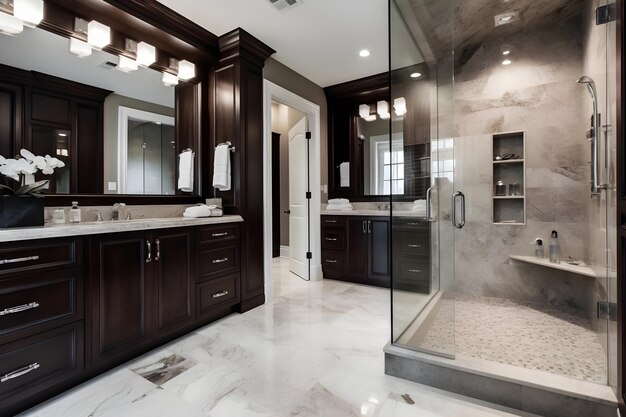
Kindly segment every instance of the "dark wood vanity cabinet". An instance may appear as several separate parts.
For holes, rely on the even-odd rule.
[[[325,278],[329,278],[385,287],[389,287],[391,268],[389,247],[390,231],[390,224],[389,219],[382,217],[350,216],[322,216],[322,266]]]
[[[84,298],[82,238],[70,238],[8,243],[0,244],[0,415],[14,415],[17,410],[31,405],[69,386],[79,379],[85,367],[84,338]]]
[[[430,294],[432,285],[431,274],[431,223],[423,219],[395,217],[393,221],[393,230],[392,234],[393,244],[393,277],[392,281],[393,289]]]
[[[193,324],[195,299],[193,230],[189,228],[182,228],[142,232],[120,233],[91,238],[91,343],[92,351],[91,358],[95,366],[124,357],[150,344],[156,339],[162,338]]]

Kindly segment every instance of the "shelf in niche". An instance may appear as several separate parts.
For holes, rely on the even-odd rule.
[[[510,159],[508,160],[494,160],[493,163],[496,164],[522,164],[524,163],[524,159]]]
[[[492,211],[493,223],[499,225],[508,225],[517,226],[526,224],[525,171],[525,131],[518,131],[516,132],[499,133],[492,136]],[[499,196],[495,195],[496,186],[498,181],[502,181],[507,188],[512,184],[517,183],[520,187],[521,195],[503,195]],[[495,160],[498,155],[513,154],[521,157],[519,159]]]

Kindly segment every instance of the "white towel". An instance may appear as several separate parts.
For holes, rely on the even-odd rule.
[[[350,185],[350,163],[348,162],[344,162],[340,164],[340,187],[349,187]]]
[[[221,144],[215,148],[214,166],[213,187],[214,187],[221,191],[229,191],[231,188],[231,178],[230,155],[229,145],[225,144]]]
[[[179,155],[179,172],[178,187],[181,191],[186,192],[193,192],[194,184],[194,153],[190,150],[186,150]]]
[[[329,205],[337,205],[350,204],[350,202],[348,199],[342,198],[336,198],[334,199],[329,199],[328,202]]]
[[[342,211],[349,211],[353,210],[353,206],[350,204],[328,204],[326,208],[327,210]]]
[[[221,207],[213,205],[208,206],[204,204],[200,204],[186,208],[182,216],[188,218],[211,217],[219,217],[223,215],[223,211]]]
[[[413,211],[416,212],[417,215],[422,216],[426,216],[427,212],[426,200],[415,200],[414,203],[413,207]]]

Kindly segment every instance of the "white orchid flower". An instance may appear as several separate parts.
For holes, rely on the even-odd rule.
[[[1,154],[0,157],[0,165],[4,165],[6,160]]]
[[[15,181],[19,181],[19,174],[16,168],[18,168],[10,161],[16,161],[13,159],[4,159],[3,164],[4,165],[0,165],[0,173],[5,176],[14,179]]]
[[[20,155],[27,160],[32,161],[34,161],[36,157],[33,153],[25,149],[21,149],[20,151]]]
[[[17,169],[18,173],[27,174],[34,174],[38,171],[38,167],[33,163],[32,162],[25,159],[18,159],[15,164]]]
[[[49,166],[54,169],[58,168],[62,168],[65,167],[65,163],[62,161],[54,157],[49,156],[51,155],[46,155],[45,158],[46,161]]]

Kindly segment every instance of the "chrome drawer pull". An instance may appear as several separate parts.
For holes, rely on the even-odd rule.
[[[229,291],[220,291],[222,292],[214,293],[212,296],[212,298],[219,298],[225,296],[229,294]]]
[[[328,259],[324,260],[328,263],[336,263],[339,261],[335,260],[331,260]]]
[[[222,233],[212,233],[211,237],[216,237],[227,236],[228,234],[228,232],[224,232]]]
[[[0,316],[17,313],[20,312],[32,309],[39,307],[39,303],[35,302],[31,302],[31,303],[13,307],[4,309],[5,310],[0,311]]]
[[[325,220],[325,223],[331,223],[333,224],[338,222],[335,220]]]
[[[36,256],[21,257],[23,258],[8,259],[0,260],[0,265],[16,263],[32,261],[38,260],[39,256],[34,255]]]
[[[339,239],[335,238],[325,238],[325,240],[330,241],[336,241]]]
[[[1,378],[0,379],[0,383],[3,383],[26,374],[40,367],[39,363],[36,362],[6,374]]]
[[[224,258],[220,259],[216,259],[212,260],[213,265],[214,264],[221,263],[228,261],[228,258]]]
[[[419,273],[423,271],[416,269],[415,269],[410,269],[407,271],[414,273]]]
[[[406,224],[411,226],[415,226],[419,225],[419,223],[415,222],[407,222]]]
[[[423,245],[415,244],[408,244],[408,247],[413,248],[421,248],[422,246]]]

